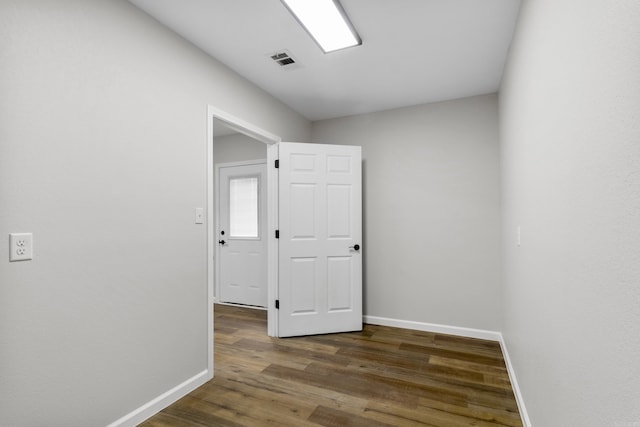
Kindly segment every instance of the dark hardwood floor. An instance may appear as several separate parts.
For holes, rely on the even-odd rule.
[[[522,426],[499,344],[489,341],[387,327],[368,325],[360,332],[283,339],[269,338],[266,331],[266,312],[244,308],[215,305],[215,378],[143,423],[142,427],[189,426],[403,426]]]

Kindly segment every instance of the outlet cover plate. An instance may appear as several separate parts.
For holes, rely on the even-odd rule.
[[[32,233],[11,233],[9,236],[10,245],[9,260],[11,262],[18,261],[33,260],[33,237]]]

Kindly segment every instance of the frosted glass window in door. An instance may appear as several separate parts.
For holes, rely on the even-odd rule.
[[[259,238],[259,233],[258,227],[259,219],[259,207],[258,190],[259,182],[258,177],[229,178],[230,213],[229,211],[230,227],[230,238]]]

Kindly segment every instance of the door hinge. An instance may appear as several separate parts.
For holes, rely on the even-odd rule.
[[[279,168],[279,159],[276,159],[275,162],[275,168]]]
[[[275,300],[275,308],[278,309],[279,309],[279,300]]]
[[[275,230],[275,238],[278,239],[279,239],[279,230]]]

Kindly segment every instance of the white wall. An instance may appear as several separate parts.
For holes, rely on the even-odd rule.
[[[505,287],[505,337],[532,423],[537,426],[635,426],[640,424],[640,175],[640,4],[637,0],[595,1],[561,0],[524,1],[500,96],[504,207]],[[515,245],[515,229],[520,225],[522,233],[521,247]]]
[[[366,315],[497,331],[501,329],[499,150],[498,145],[498,106],[496,94],[323,121],[312,123],[312,142],[361,145],[364,159],[364,311]]]
[[[310,137],[309,122],[192,46],[123,0],[0,1],[0,279],[0,426],[95,426],[108,424],[207,368],[206,227],[194,224],[194,207],[206,207],[206,118],[207,103],[285,138],[304,140]],[[8,233],[34,232],[34,261],[8,263]]]
[[[267,144],[260,142],[242,134],[235,134],[214,138],[213,152],[215,163],[235,162],[247,160],[266,159],[267,155]]]

